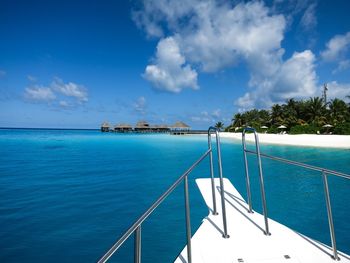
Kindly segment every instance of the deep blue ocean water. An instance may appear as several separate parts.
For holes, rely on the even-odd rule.
[[[146,209],[207,149],[206,136],[138,135],[101,133],[97,131],[61,130],[20,130],[2,129],[0,133],[0,262],[95,262]],[[330,241],[322,179],[319,173],[288,166],[264,159],[263,165],[268,209],[270,217],[304,234],[330,245]],[[155,212],[142,226],[142,262],[172,262],[185,245],[185,232],[183,187],[179,187]],[[345,150],[262,145],[262,152],[344,172],[350,174],[350,150]],[[330,176],[329,181],[338,249],[350,254],[350,181]],[[245,185],[241,143],[222,139],[223,172],[235,185],[245,198]],[[194,233],[208,212],[195,184],[194,178],[209,176],[209,164],[206,159],[190,176],[190,194],[192,229]],[[256,164],[251,156],[250,163],[254,209],[261,211]],[[133,240],[131,238],[112,258],[111,262],[133,262]]]

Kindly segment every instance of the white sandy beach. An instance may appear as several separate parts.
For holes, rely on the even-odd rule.
[[[260,143],[269,144],[291,145],[298,146],[324,147],[335,148],[341,148],[350,149],[350,135],[316,135],[304,134],[300,135],[278,134],[263,134],[259,133],[259,139]],[[242,140],[242,133],[235,133],[221,132],[220,135],[223,138],[231,138],[235,140]],[[247,141],[254,141],[254,138],[253,134],[246,134]]]

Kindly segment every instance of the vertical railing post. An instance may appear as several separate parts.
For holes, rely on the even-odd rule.
[[[263,176],[261,159],[259,138],[255,129],[250,127],[247,127],[243,129],[242,136],[242,140],[244,156],[245,169],[246,173],[246,184],[248,199],[249,208],[249,212],[252,212],[252,204],[250,188],[250,182],[248,168],[248,163],[246,153],[246,142],[245,137],[246,131],[250,131],[254,133],[256,150],[257,157],[258,163],[259,178],[260,184],[260,190],[264,217],[265,229],[265,235],[271,235],[269,231],[268,219],[267,212],[266,197],[265,193],[264,180]]]
[[[139,225],[135,231],[134,244],[134,263],[141,263],[141,225]]]
[[[263,175],[262,168],[261,160],[259,139],[257,133],[255,129],[253,129],[254,134],[255,138],[256,149],[257,153],[258,165],[260,182],[260,186],[261,194],[263,209],[265,225],[265,235],[271,235],[269,231],[268,219],[267,212],[266,198],[265,191]]]
[[[210,149],[209,157],[210,167],[211,183],[212,193],[213,205],[213,209],[212,213],[213,215],[217,215],[216,201],[215,186],[214,178],[213,161],[212,149],[211,136],[210,129],[209,127],[208,134],[208,149]]]
[[[247,196],[249,208],[248,212],[250,213],[254,212],[252,210],[252,204],[251,191],[250,184],[249,171],[247,158],[246,149],[246,145],[245,134],[246,130],[244,129],[242,133],[242,143],[243,147],[244,163],[245,167],[246,183]]]
[[[187,246],[187,262],[190,263],[192,262],[191,243],[191,231],[190,212],[189,196],[188,183],[188,176],[187,174],[184,178],[184,186],[185,204],[185,210],[186,224],[186,228]]]
[[[328,219],[329,226],[331,239],[332,246],[333,252],[333,259],[338,260],[340,260],[339,259],[336,246],[336,241],[334,227],[332,214],[330,198],[329,194],[329,190],[327,176],[324,170],[322,173],[324,188],[326,203]]]
[[[223,237],[225,238],[229,238],[229,236],[227,232],[227,224],[226,215],[225,200],[224,193],[225,195],[223,179],[222,164],[221,156],[220,141],[219,132],[217,128],[216,130],[216,137],[217,151],[218,161],[218,165],[220,180],[221,199],[222,206],[223,224],[224,232]]]

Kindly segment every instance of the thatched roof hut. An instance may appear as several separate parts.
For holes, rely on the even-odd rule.
[[[184,123],[184,122],[179,121],[177,122],[171,127],[172,129],[181,130],[190,130],[190,126]]]
[[[171,128],[167,125],[159,125],[159,128],[164,130],[168,130]]]
[[[110,129],[110,124],[107,122],[103,122],[101,125],[101,131],[104,132],[108,132]]]
[[[124,123],[120,123],[120,124],[115,125],[114,130],[118,132],[132,131],[132,126],[129,124]]]
[[[150,128],[150,124],[149,126],[148,122],[144,121],[141,121],[137,122],[135,129],[136,128]]]
[[[168,132],[170,129],[168,125],[154,125],[152,126],[151,127],[152,131],[157,132]]]
[[[148,122],[144,121],[141,121],[137,122],[137,123],[135,127],[135,131],[151,131],[151,128]]]

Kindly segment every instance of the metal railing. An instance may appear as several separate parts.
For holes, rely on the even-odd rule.
[[[260,187],[261,196],[263,211],[265,226],[265,232],[264,230],[265,235],[270,235],[268,221],[267,209],[264,182],[262,168],[261,160],[260,147],[258,136],[256,130],[252,128],[248,127],[247,127],[243,129],[242,134],[242,139],[244,158],[246,181],[247,194],[248,198],[249,212],[252,213],[252,203],[250,185],[249,173],[247,157],[246,153],[247,153],[245,136],[246,132],[246,131],[250,131],[254,133],[255,139],[256,154],[256,156],[257,154],[259,175]]]
[[[212,151],[211,134],[214,130],[216,137],[217,154],[218,162],[218,166],[220,182],[220,190],[221,198],[222,210],[223,226],[224,230],[223,237],[225,238],[229,238],[227,231],[226,209],[225,205],[224,188],[223,177],[222,166],[221,155],[220,142],[219,131],[217,128],[213,127],[209,127],[208,132],[208,147],[210,151],[209,157],[210,161],[211,184],[212,188],[213,208],[213,215],[217,215],[216,206],[215,188],[214,179]]]
[[[219,130],[211,126],[208,130],[208,150],[184,173],[158,198],[145,213],[140,216],[136,221],[121,237],[98,261],[99,263],[106,262],[122,245],[134,232],[134,263],[141,263],[141,228],[142,224],[153,212],[183,181],[184,183],[185,210],[186,226],[187,252],[187,262],[192,263],[191,240],[191,232],[190,209],[189,197],[188,178],[189,174],[193,171],[195,167],[205,159],[209,154],[210,158],[210,168],[213,202],[213,214],[217,215],[215,191],[212,150],[213,152],[211,141],[211,133],[215,132],[216,136],[217,150],[218,162],[220,181],[220,191],[222,203],[222,210],[224,226],[224,238],[228,238],[226,222],[226,215],[224,197],[224,188],[222,174],[221,152],[220,147],[220,143]]]
[[[333,175],[350,180],[350,175],[336,171],[327,169],[290,160],[265,154],[260,152],[259,141],[257,133],[254,128],[247,127],[243,130],[242,135],[242,140],[244,156],[246,172],[247,187],[247,191],[249,207],[250,211],[252,206],[249,180],[248,167],[247,169],[248,164],[246,155],[247,153],[257,155],[258,161],[260,179],[263,179],[263,176],[261,167],[261,157],[273,160],[304,168],[311,170],[320,172],[322,176],[324,189],[325,198],[330,235],[333,253],[332,258],[335,260],[340,260],[337,249],[336,245],[336,241],[331,204],[329,190],[327,175]],[[250,131],[253,132],[255,137],[256,151],[248,150],[246,149],[245,134],[246,131]],[[264,189],[262,189],[264,187],[263,182],[260,186],[261,187],[261,193],[264,195],[263,202],[266,209],[266,201]],[[266,210],[264,213],[265,219],[265,223],[267,223],[265,214]]]

